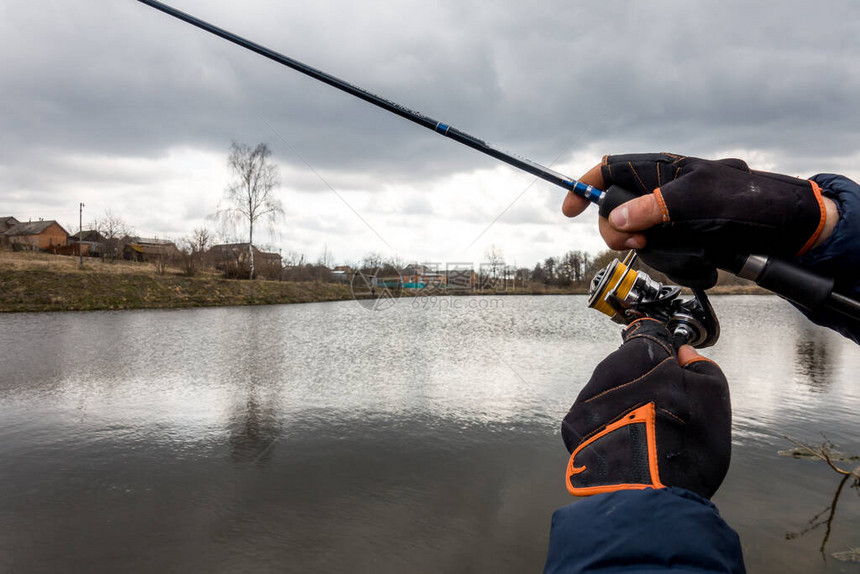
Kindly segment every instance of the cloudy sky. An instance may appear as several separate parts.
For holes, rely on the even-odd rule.
[[[109,210],[125,219],[140,235],[179,239],[209,222],[231,177],[226,162],[231,141],[269,144],[282,175],[278,195],[286,214],[260,243],[314,260],[326,249],[336,262],[356,261],[369,252],[423,262],[480,262],[490,244],[501,248],[508,262],[524,266],[571,249],[600,250],[594,209],[572,221],[559,213],[564,191],[166,15],[133,0],[0,0],[0,216],[54,219],[76,231],[79,202],[84,202],[84,225]],[[805,176],[829,170],[860,179],[860,12],[847,2],[631,1],[392,0],[288,2],[265,0],[173,0],[171,5],[572,177],[578,177],[606,153],[665,151],[708,157],[741,156],[755,168]]]

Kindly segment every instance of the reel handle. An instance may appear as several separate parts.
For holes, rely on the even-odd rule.
[[[600,216],[608,219],[610,212],[620,205],[638,197],[636,194],[617,185],[613,185],[608,188],[598,204],[598,209]]]
[[[761,255],[737,254],[732,261],[717,261],[717,266],[739,277],[753,281],[758,285],[812,312],[823,308],[827,308],[860,321],[860,303],[849,298],[833,292],[835,283],[833,279],[821,276],[788,260]],[[608,188],[598,204],[599,215],[606,218],[617,207],[639,196],[632,192],[613,184]]]

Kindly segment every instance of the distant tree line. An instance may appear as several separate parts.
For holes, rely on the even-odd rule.
[[[563,288],[570,287],[587,287],[597,273],[609,265],[613,259],[623,260],[627,252],[607,249],[595,255],[582,251],[569,251],[562,256],[546,258],[543,262],[538,262],[530,274],[530,281]],[[656,281],[666,284],[674,284],[665,274],[654,269],[638,259],[634,267],[644,272]],[[718,278],[717,285],[723,286],[738,285],[748,285],[752,283],[729,273],[718,269]]]
[[[346,281],[357,272],[382,277],[397,277],[408,266],[397,257],[386,257],[378,253],[369,253],[359,260],[335,267],[332,254],[326,244],[316,262],[306,261],[304,254],[293,251],[284,254],[260,251],[253,243],[255,226],[262,223],[272,224],[285,213],[281,203],[273,194],[280,182],[278,167],[271,159],[271,151],[264,142],[253,147],[234,141],[227,161],[233,177],[225,192],[224,201],[210,218],[222,226],[223,230],[216,234],[205,228],[200,228],[176,242],[174,249],[148,253],[146,259],[154,264],[159,274],[164,274],[168,267],[174,267],[186,275],[193,276],[204,270],[217,271],[230,278],[254,278],[259,274],[262,278],[293,281]],[[530,268],[507,264],[501,247],[490,245],[484,253],[484,260],[473,270],[474,278],[469,283],[477,290],[493,289],[498,290],[525,288],[536,285],[566,289],[586,289],[595,275],[615,258],[623,259],[625,253],[606,250],[594,255],[582,250],[570,250],[562,255],[547,257]],[[101,235],[100,255],[107,260],[121,259],[134,233],[132,227],[109,209],[103,216],[92,221],[90,228]],[[639,261],[638,266],[659,282],[669,282],[665,276]],[[719,284],[728,285],[743,282],[732,275],[721,273]],[[247,227],[247,241],[238,243],[234,228]],[[436,274],[452,271],[447,269],[436,269]]]
[[[577,250],[571,250],[558,257],[549,257],[536,264],[530,275],[530,281],[550,286],[568,287],[588,282],[597,270],[594,266],[595,261],[602,260],[600,254],[595,258],[585,251]]]

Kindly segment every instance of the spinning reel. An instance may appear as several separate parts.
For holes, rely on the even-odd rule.
[[[704,290],[693,289],[693,299],[680,299],[681,287],[673,285],[665,285],[654,280],[643,272],[631,269],[636,257],[636,252],[631,250],[622,262],[616,259],[596,274],[592,281],[590,289],[589,307],[596,309],[621,324],[629,324],[638,319],[648,317],[663,322],[672,334],[675,347],[688,343],[697,348],[707,347],[716,343],[720,333],[719,324],[712,307]]]
[[[178,10],[156,0],[137,0],[144,4],[333,87],[510,165],[563,188],[599,206],[601,215],[607,216],[613,208],[634,197],[633,193],[613,185],[605,191],[563,175],[527,159],[503,151],[478,138],[401,105],[380,97],[364,89]],[[719,336],[719,327],[704,290],[694,290],[694,299],[679,300],[680,287],[663,285],[644,274],[629,269],[636,255],[628,255],[622,264],[616,260],[594,278],[589,305],[600,310],[618,322],[627,324],[640,317],[652,317],[666,322],[679,340],[701,348],[714,344]],[[741,277],[748,279],[812,312],[822,311],[839,313],[843,320],[860,321],[860,302],[835,291],[835,279],[818,275],[787,260],[759,255],[738,254],[739,260],[724,268]]]

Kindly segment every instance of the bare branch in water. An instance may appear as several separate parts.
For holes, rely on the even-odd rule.
[[[833,470],[840,474],[848,476],[853,476],[856,480],[860,480],[860,465],[852,471],[847,471],[836,466],[833,461],[833,455],[832,450],[833,444],[826,440],[820,447],[814,448],[809,446],[801,442],[786,435],[782,435],[788,440],[806,451],[813,456],[822,460],[828,464]],[[857,457],[848,457],[848,460],[852,460]]]
[[[835,552],[831,555],[838,560],[845,562],[860,562],[860,547],[856,548],[852,548],[846,551]]]
[[[836,445],[826,440],[818,447],[812,447],[788,436],[782,436],[799,447],[790,453],[779,452],[784,455],[789,456],[817,458],[825,462],[831,469],[840,474],[842,478],[835,492],[830,505],[810,519],[804,529],[798,532],[790,532],[786,534],[786,539],[792,539],[800,537],[823,525],[827,528],[819,550],[825,560],[825,548],[831,534],[832,524],[841,492],[849,479],[853,479],[852,488],[856,489],[860,496],[860,466],[851,471],[840,468],[834,463],[834,459],[842,461],[856,460],[858,457],[848,457],[834,450]],[[860,561],[860,556],[856,548],[848,551],[833,553],[833,557],[842,561]],[[820,518],[827,512],[827,519]]]

